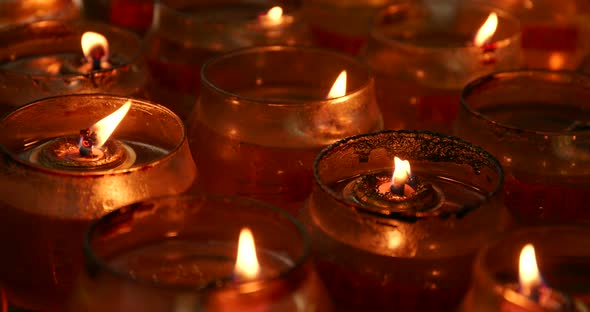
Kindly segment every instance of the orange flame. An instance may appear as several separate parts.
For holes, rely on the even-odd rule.
[[[542,285],[542,280],[538,268],[536,259],[535,250],[532,244],[527,244],[522,248],[519,259],[519,278],[521,293],[526,296],[531,296],[536,288]]]
[[[276,6],[269,9],[266,13],[266,14],[260,16],[259,18],[261,23],[266,26],[275,26],[280,25],[283,21],[284,17],[283,14],[283,10],[280,6]]]
[[[474,46],[480,47],[484,45],[492,38],[496,31],[498,24],[498,18],[496,13],[493,12],[489,14],[487,19],[484,23],[479,29],[474,39]]]
[[[411,169],[410,164],[408,160],[402,160],[398,157],[394,157],[394,171],[392,175],[392,182],[393,186],[397,188],[402,187],[410,180],[411,174]]]
[[[252,234],[249,228],[243,228],[240,233],[238,245],[237,257],[235,265],[234,272],[237,278],[241,280],[251,280],[256,278],[260,272],[260,268],[256,253],[256,249],[254,239]]]
[[[108,61],[109,55],[109,45],[107,39],[102,35],[98,33],[94,32],[85,32],[81,38],[81,44],[84,55],[90,64],[95,57],[93,52],[98,48],[103,49],[99,56],[102,63]]]
[[[91,131],[96,133],[97,139],[95,147],[100,149],[108,139],[125,116],[129,110],[132,102],[128,100],[126,103],[117,110],[111,114],[102,119],[90,127]]]
[[[333,84],[327,96],[328,100],[330,98],[334,98],[341,97],[345,95],[346,95],[347,85],[347,73],[344,69],[339,75]]]

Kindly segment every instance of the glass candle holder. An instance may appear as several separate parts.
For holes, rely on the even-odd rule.
[[[143,92],[147,78],[146,67],[142,65],[140,56],[141,39],[133,33],[105,25],[81,22],[42,21],[29,24],[0,28],[0,114],[35,100],[52,96],[80,93],[104,93],[127,96],[132,95],[139,95]],[[88,70],[84,67],[87,63],[81,47],[81,36],[88,31],[98,32],[108,39],[110,53],[109,64],[99,70]]]
[[[590,287],[588,283],[590,272],[587,265],[590,260],[590,251],[586,248],[590,233],[587,228],[569,226],[533,227],[520,230],[506,235],[497,241],[488,245],[480,251],[475,262],[472,284],[462,304],[460,311],[497,312],[572,311],[587,311],[590,304]],[[551,291],[554,307],[543,306],[537,299],[525,296],[522,292],[523,288],[519,279],[519,254],[525,244],[533,244],[536,256],[536,260],[542,280],[541,291]]]
[[[457,114],[461,89],[470,81],[484,74],[504,69],[511,69],[519,65],[520,49],[520,34],[518,21],[513,17],[495,8],[476,4],[459,4],[452,2],[412,1],[403,1],[385,8],[376,18],[367,48],[365,58],[375,72],[377,97],[383,116],[386,129],[420,129],[451,133],[451,125]],[[497,19],[496,29],[491,25],[482,27],[494,13]],[[478,29],[487,29],[491,32],[483,31],[482,39],[476,43],[475,39]]]
[[[493,240],[510,222],[500,200],[503,175],[499,163],[485,151],[456,138],[428,132],[384,131],[346,138],[321,151],[314,165],[315,186],[301,215],[312,239],[314,256],[319,274],[332,296],[339,311],[380,311],[384,310],[407,311],[450,311],[458,305],[469,285],[469,275],[465,268],[471,265],[477,249],[484,243]],[[394,156],[408,160],[411,167],[413,193],[409,194],[405,183],[403,195],[396,195],[390,188]]]
[[[233,197],[200,195],[193,197],[168,197],[145,201],[122,208],[107,215],[92,225],[86,237],[84,251],[87,261],[86,272],[71,306],[71,311],[126,311],[139,309],[146,312],[167,311],[330,311],[330,302],[309,258],[309,240],[301,225],[291,217],[278,209],[256,202]],[[259,270],[257,275],[246,280],[241,279],[234,269],[239,233],[246,226],[252,233]]]
[[[121,106],[127,98],[104,95],[71,95],[40,100],[10,113],[0,121],[0,144],[2,157],[0,162],[0,246],[9,251],[0,258],[0,281],[11,304],[24,308],[47,311],[60,311],[64,300],[71,290],[74,275],[82,265],[81,247],[84,232],[89,223],[114,209],[149,197],[180,193],[189,188],[196,176],[196,169],[188,147],[183,124],[177,116],[162,106],[138,100],[132,100],[130,109],[114,134],[115,139],[108,139],[103,150],[95,150],[97,156],[86,158],[73,152],[78,149],[78,133]]]
[[[380,9],[392,1],[386,0],[302,0],[302,7],[309,21],[314,39],[315,43],[323,47],[330,48],[354,55],[358,54],[366,43],[370,32],[371,22]]]
[[[477,79],[468,85],[462,93],[461,108],[455,130],[458,135],[487,149],[500,160],[506,170],[505,203],[518,222],[524,224],[586,222],[590,221],[590,206],[587,200],[587,193],[590,188],[590,155],[588,149],[590,134],[587,130],[590,117],[588,106],[590,79],[584,75],[565,72],[537,71],[514,71],[494,74]]]
[[[187,117],[192,109],[199,93],[201,67],[211,57],[239,48],[266,45],[310,45],[307,26],[296,7],[291,6],[289,2],[269,1],[231,0],[214,1],[202,0],[198,1],[188,0],[163,0],[155,6],[156,18],[147,39],[148,49],[146,55],[154,80],[154,86],[151,90],[153,99],[168,106],[182,118]],[[281,16],[269,17],[268,12],[274,6],[279,6],[284,10]]]
[[[152,23],[155,0],[81,0],[82,4],[83,12],[86,18],[112,24],[124,28],[129,29],[138,33],[143,34],[148,30]]]
[[[44,1],[32,0],[4,0],[0,2],[0,27],[17,24],[27,23],[43,19],[60,19],[67,20],[76,18],[79,14],[78,9],[73,0],[48,0]]]
[[[201,188],[209,192],[242,195],[271,203],[294,213],[299,210],[311,190],[313,161],[318,152],[327,145],[348,136],[382,129],[382,121],[374,96],[373,78],[367,66],[352,57],[335,52],[310,48],[270,46],[239,50],[213,59],[204,65],[201,95],[193,113],[189,135],[191,147],[197,163],[203,164]],[[326,99],[331,84],[342,70],[347,70],[347,95]]]

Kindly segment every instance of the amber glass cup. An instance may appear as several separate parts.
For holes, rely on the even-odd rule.
[[[482,146],[499,159],[506,170],[505,203],[518,222],[524,224],[539,224],[590,222],[590,204],[587,197],[590,186],[590,135],[588,131],[590,116],[590,78],[584,75],[568,72],[534,71],[516,71],[492,74],[473,81],[463,90],[460,113],[455,128],[457,135]]]
[[[76,142],[80,132],[114,111],[126,102],[127,98],[103,95],[72,95],[44,99],[25,106],[4,117],[0,122],[0,245],[6,252],[0,259],[0,284],[12,305],[29,309],[48,311],[62,311],[64,300],[70,292],[75,274],[82,266],[83,259],[81,249],[84,231],[91,222],[114,209],[149,197],[180,193],[189,188],[196,176],[196,169],[189,150],[184,127],[179,118],[166,108],[149,102],[132,100],[131,108],[106,145],[104,155],[112,155],[100,163],[82,162],[59,154],[59,147],[69,140]]]
[[[294,213],[301,208],[303,202],[311,190],[313,161],[318,152],[327,145],[347,136],[382,129],[381,116],[374,97],[373,78],[368,68],[356,59],[338,52],[309,48],[273,46],[244,49],[226,54],[211,60],[203,67],[201,96],[193,113],[189,136],[194,156],[198,164],[203,164],[201,187],[208,192],[242,195],[271,203]],[[333,83],[344,69],[348,74],[348,93],[344,96],[326,99]]]
[[[310,258],[309,238],[295,219],[279,209],[261,203],[229,196],[199,195],[191,197],[166,197],[140,202],[112,212],[93,224],[85,237],[84,250],[87,264],[85,274],[71,303],[70,311],[139,311],[154,312],[179,311],[330,311],[330,301],[313,268]],[[245,227],[249,228],[253,236],[260,269],[258,275],[243,281],[234,271],[239,233]]]
[[[450,1],[400,1],[383,9],[375,19],[364,57],[375,72],[377,99],[382,112],[386,129],[430,130],[451,134],[453,122],[458,112],[460,91],[468,82],[482,75],[496,71],[513,69],[519,67],[520,53],[520,29],[518,19],[494,7],[473,3],[469,4]],[[475,40],[476,34],[489,18],[491,13],[497,16],[497,26],[492,36],[476,45]]]
[[[469,285],[469,268],[480,245],[492,240],[509,225],[508,215],[501,203],[502,170],[498,162],[490,154],[460,139],[430,132],[394,131],[383,131],[351,137],[337,142],[321,151],[314,165],[315,182],[313,191],[306,204],[302,217],[312,239],[314,257],[319,274],[334,299],[338,311],[451,311],[458,306]],[[401,196],[394,195],[382,187],[391,181],[395,156],[408,160],[411,168],[414,193]]]

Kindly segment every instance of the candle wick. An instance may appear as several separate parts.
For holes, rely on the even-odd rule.
[[[93,131],[88,128],[80,130],[79,149],[80,156],[87,157],[92,157],[94,156],[93,152],[93,148],[96,144],[97,140],[97,136],[96,132]]]
[[[98,45],[95,45],[90,49],[89,54],[91,60],[92,70],[98,70],[102,69],[102,60],[106,53],[106,52],[105,48],[101,45],[97,44]]]

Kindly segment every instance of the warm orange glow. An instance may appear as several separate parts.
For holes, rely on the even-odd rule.
[[[410,180],[411,174],[411,169],[409,161],[405,160],[401,160],[400,158],[396,157],[394,159],[394,171],[392,177],[392,183],[395,188],[399,188],[404,186]]]
[[[344,69],[339,75],[333,84],[327,96],[327,98],[334,98],[341,97],[345,95],[346,95],[347,85],[347,73]]]
[[[563,53],[559,52],[553,52],[549,54],[548,65],[549,69],[554,70],[558,70],[563,69],[565,62],[565,56]]]
[[[256,253],[256,249],[254,239],[250,229],[247,228],[243,228],[240,233],[238,245],[237,257],[234,271],[236,277],[240,280],[250,280],[254,279],[258,276],[260,269]]]
[[[90,64],[93,60],[93,50],[97,48],[97,47],[101,47],[103,51],[100,55],[100,61],[105,63],[108,59],[109,55],[109,45],[107,39],[102,35],[98,33],[94,32],[85,32],[82,36],[81,40],[81,44],[84,55]]]
[[[493,12],[489,14],[487,19],[478,31],[474,39],[474,46],[480,47],[486,44],[493,36],[496,31],[498,24],[498,19],[497,14]]]
[[[108,139],[125,116],[129,110],[132,102],[128,100],[126,103],[113,113],[102,119],[90,127],[91,131],[96,133],[97,139],[95,147],[100,148]]]
[[[266,14],[270,20],[279,21],[282,17],[283,13],[283,9],[279,6],[274,6],[276,7],[272,7]]]
[[[527,244],[522,248],[519,259],[519,278],[521,293],[526,296],[530,296],[542,283],[541,277],[539,272],[536,259],[535,250],[532,244]]]

